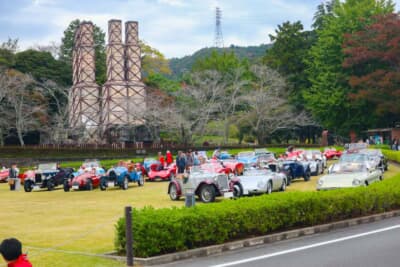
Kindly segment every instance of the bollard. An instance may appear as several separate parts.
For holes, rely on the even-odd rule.
[[[195,198],[194,189],[192,188],[186,188],[185,191],[185,206],[187,207],[191,207],[195,206]]]
[[[132,223],[132,207],[128,206],[126,206],[125,209],[126,233],[126,249],[127,265],[128,267],[132,267],[134,266],[133,263],[134,262],[133,257],[134,257],[133,252],[133,242]]]

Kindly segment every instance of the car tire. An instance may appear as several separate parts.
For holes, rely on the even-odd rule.
[[[291,180],[292,180],[290,176],[287,176],[286,182],[287,180],[286,185],[289,186],[290,186],[291,182]]]
[[[107,188],[107,182],[105,177],[101,177],[100,182],[100,189],[101,191],[105,191]]]
[[[272,192],[272,182],[270,181],[268,181],[267,186],[266,194],[271,194]]]
[[[54,180],[55,179],[52,178],[48,179],[47,183],[47,187],[48,191],[50,191],[54,190],[55,186]]]
[[[30,180],[28,180],[24,182],[24,191],[27,192],[31,192],[33,188],[33,182]]]
[[[383,179],[383,175],[381,175],[380,177],[379,175],[379,180],[382,181]]]
[[[144,184],[144,178],[141,174],[140,177],[138,181],[138,186],[143,186]]]
[[[304,181],[310,181],[311,176],[310,169],[307,169],[304,174]]]
[[[93,184],[91,179],[88,179],[86,182],[85,187],[87,191],[92,191],[93,189]]]
[[[234,197],[242,197],[243,195],[243,188],[241,184],[239,183],[235,183],[233,187],[233,193]]]
[[[70,188],[68,180],[65,180],[63,184],[64,193],[65,192],[69,192],[70,190]]]
[[[126,176],[125,176],[121,185],[121,187],[123,190],[127,190],[129,186],[129,178]]]
[[[319,169],[319,165],[317,165],[316,168],[315,174],[313,175],[318,176],[320,171]]]
[[[174,183],[170,183],[172,184],[169,187],[169,194],[170,198],[172,201],[176,201],[179,200],[180,196],[178,194],[176,185]]]
[[[286,179],[283,179],[282,184],[280,188],[280,191],[284,192],[285,190],[286,192],[286,188],[287,184]]]
[[[200,200],[204,203],[208,203],[216,201],[215,200],[215,198],[216,194],[215,189],[213,185],[211,185],[205,184],[201,186],[199,193]]]

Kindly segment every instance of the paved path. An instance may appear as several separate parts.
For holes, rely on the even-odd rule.
[[[263,267],[344,267],[382,267],[396,267],[400,266],[400,217],[397,217],[373,223],[365,224],[321,234],[250,248],[234,252],[230,252],[217,256],[188,260],[165,265],[161,266],[203,267],[206,266],[219,267],[240,266]]]

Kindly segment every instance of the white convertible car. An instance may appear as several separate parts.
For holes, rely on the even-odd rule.
[[[370,166],[368,163],[362,162],[345,162],[343,163],[339,163],[332,165],[329,169],[329,174],[325,175],[318,180],[317,185],[317,190],[326,190],[340,188],[345,188],[363,186],[367,186],[370,184],[383,179],[383,174],[381,170]]]
[[[247,169],[243,175],[238,177],[240,183],[234,185],[234,196],[239,197],[245,195],[250,195],[261,194],[265,193],[269,194],[273,191],[285,191],[287,183],[287,178],[285,174],[279,172],[275,172],[267,169]]]

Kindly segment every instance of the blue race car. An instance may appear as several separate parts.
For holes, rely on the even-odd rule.
[[[287,180],[287,185],[291,185],[290,184],[293,179],[301,178],[304,178],[304,181],[309,181],[311,176],[311,174],[310,163],[305,161],[300,161],[296,159],[283,159],[280,163],[281,169],[286,175],[288,179]]]
[[[246,151],[242,152],[239,152],[237,156],[237,160],[242,163],[244,164],[245,169],[248,169],[256,166],[258,158],[255,153],[254,151]]]
[[[100,177],[100,189],[104,191],[108,188],[119,187],[124,190],[128,189],[129,182],[137,182],[139,187],[144,185],[144,179],[140,170],[136,170],[135,168],[128,168],[124,166],[118,166],[108,170],[107,175]]]

